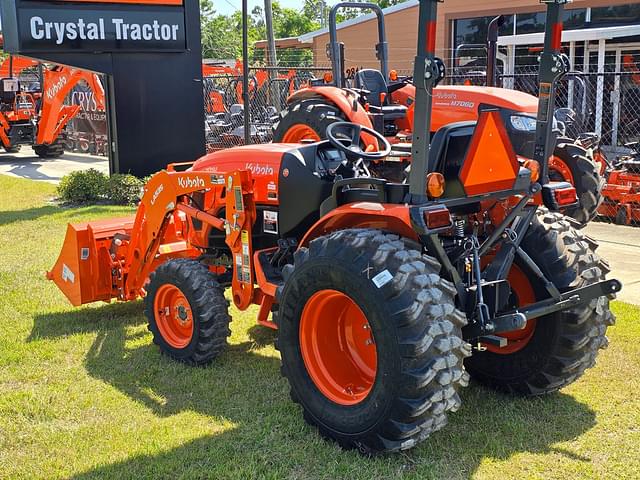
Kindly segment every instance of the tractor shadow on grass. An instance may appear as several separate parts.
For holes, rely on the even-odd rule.
[[[36,220],[53,215],[67,215],[70,222],[74,223],[78,223],[77,217],[84,214],[88,217],[93,216],[97,217],[112,212],[114,208],[121,208],[124,210],[127,208],[111,205],[93,205],[89,206],[79,205],[46,205],[41,207],[37,207],[20,210],[14,210],[0,211],[0,227],[11,224],[16,222]],[[123,212],[121,216],[127,216],[129,212]]]
[[[37,207],[20,210],[16,210],[0,211],[0,226],[7,225],[15,222],[36,220],[42,217],[52,215],[60,212],[60,207],[52,205],[46,205],[48,206]]]
[[[194,368],[179,364],[161,355],[143,327],[142,305],[137,302],[36,317],[30,339],[58,338],[77,333],[95,332],[96,337],[86,356],[85,366],[91,376],[113,386],[133,400],[132,415],[142,415],[147,408],[161,421],[184,412],[193,412],[211,419],[212,426],[222,424],[232,425],[218,434],[206,435],[162,453],[135,456],[121,462],[97,467],[73,478],[245,478],[260,477],[341,478],[347,471],[352,478],[384,478],[408,475],[420,478],[470,478],[484,459],[505,460],[519,453],[560,455],[579,463],[592,461],[556,444],[577,438],[595,425],[595,412],[568,394],[558,393],[543,398],[525,399],[501,395],[473,384],[462,393],[463,405],[460,411],[450,415],[448,425],[418,447],[404,454],[365,458],[354,452],[341,451],[335,444],[321,440],[315,430],[304,423],[300,408],[289,400],[287,383],[279,375],[279,359],[262,349],[273,342],[275,333],[262,327],[250,327],[247,341],[233,345],[218,359],[207,367]],[[187,423],[172,428],[188,428]]]

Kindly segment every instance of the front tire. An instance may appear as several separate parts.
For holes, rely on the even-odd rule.
[[[309,246],[296,252],[294,265],[285,268],[285,284],[280,294],[278,346],[282,357],[282,373],[290,383],[292,399],[302,406],[305,420],[345,448],[355,448],[368,453],[397,451],[411,448],[445,425],[447,412],[456,411],[461,404],[457,391],[469,381],[463,367],[463,358],[470,354],[470,346],[462,340],[461,327],[466,324],[466,316],[455,308],[453,285],[439,277],[440,264],[432,258],[422,254],[420,246],[414,242],[376,230],[352,229],[332,233],[312,241]]]
[[[221,354],[227,345],[227,338],[230,334],[229,325],[228,303],[224,296],[224,291],[208,268],[195,260],[185,259],[173,259],[162,264],[151,274],[145,299],[145,314],[148,320],[148,328],[152,333],[154,343],[158,345],[163,353],[178,361],[193,365],[202,365],[208,363]]]
[[[529,396],[553,392],[575,381],[589,368],[593,366],[599,349],[607,346],[606,329],[616,321],[609,308],[609,300],[605,297],[600,297],[588,303],[529,321],[524,330],[512,333],[520,336],[520,345],[511,341],[503,351],[496,347],[480,352],[476,352],[464,362],[471,377],[483,384],[501,391]],[[522,243],[522,247],[549,279],[562,291],[586,286],[604,279],[609,270],[608,265],[595,254],[596,242],[573,228],[571,222],[560,214],[540,211],[532,223]],[[548,296],[543,287],[532,282],[530,295],[522,287],[513,289],[522,306]],[[526,272],[526,267],[514,265]]]

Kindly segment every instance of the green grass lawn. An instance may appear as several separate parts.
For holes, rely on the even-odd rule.
[[[540,399],[519,399],[496,394],[473,384],[463,392],[463,408],[450,416],[449,426],[409,453],[369,459],[340,449],[304,423],[299,407],[289,401],[287,384],[279,375],[279,357],[272,345],[274,333],[254,325],[254,311],[233,314],[231,346],[221,358],[206,368],[192,368],[175,363],[160,355],[148,334],[140,302],[72,308],[44,274],[57,257],[68,222],[124,215],[132,209],[105,206],[65,209],[47,203],[54,193],[52,185],[0,176],[0,478],[133,478],[293,478],[359,479],[398,478],[556,478],[566,480],[581,478],[640,478],[640,309],[621,303],[612,304],[619,321],[609,332],[610,346],[582,379],[562,392]]]

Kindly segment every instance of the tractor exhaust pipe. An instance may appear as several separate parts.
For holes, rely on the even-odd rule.
[[[499,15],[491,21],[488,28],[487,45],[487,66],[486,81],[488,87],[495,87],[497,83],[497,51],[498,45],[497,45],[499,29],[504,25],[506,20],[503,15]]]

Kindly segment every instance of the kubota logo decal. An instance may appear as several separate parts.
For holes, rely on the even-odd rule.
[[[53,100],[58,93],[67,83],[67,78],[65,77],[61,77],[59,81],[47,89],[46,93],[47,97],[49,100]]]
[[[255,175],[273,175],[274,173],[273,166],[256,164],[250,163],[245,164],[245,169],[249,170]]]
[[[188,178],[180,177],[178,180],[178,185],[182,188],[186,189],[195,188],[201,188],[205,187],[205,180],[199,177],[194,178],[186,177]]]

